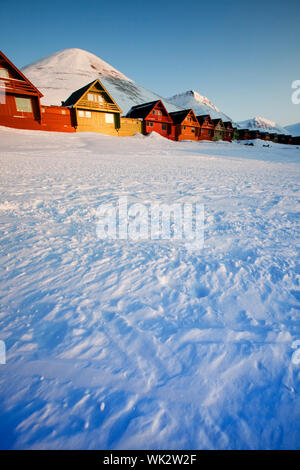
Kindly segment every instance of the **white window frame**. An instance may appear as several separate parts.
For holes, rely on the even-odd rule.
[[[114,114],[110,113],[105,113],[105,122],[108,124],[114,124]]]
[[[16,108],[18,112],[33,113],[32,103],[31,98],[24,98],[15,96],[15,100]]]

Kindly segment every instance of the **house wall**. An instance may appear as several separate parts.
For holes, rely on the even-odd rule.
[[[226,131],[224,129],[216,127],[214,131],[213,139],[212,139],[213,141],[220,140],[224,140]]]
[[[199,135],[198,140],[210,140],[210,142],[213,138],[214,131],[213,127],[207,127],[204,125],[203,125],[200,130],[200,131]]]
[[[41,109],[42,117],[41,126],[41,130],[49,131],[64,132],[75,132],[74,121],[72,118],[71,110],[69,108],[56,106],[42,106]]]
[[[95,132],[103,134],[108,135],[118,136],[118,131],[120,119],[119,113],[107,113],[100,111],[86,110],[76,109],[76,132]],[[110,115],[113,122],[106,122],[106,114]],[[80,115],[80,111],[84,112],[84,117]]]
[[[41,129],[40,122],[40,106],[38,97],[36,96],[24,94],[16,94],[4,92],[0,91],[0,125],[14,128],[23,129],[27,129],[36,130]],[[16,103],[16,97],[25,98],[30,101],[31,105],[31,112],[18,111]]]
[[[121,117],[120,124],[121,124],[118,133],[119,136],[131,136],[136,134],[137,133],[142,133],[142,121],[138,119],[128,118]]]
[[[175,132],[176,140],[180,141],[185,140],[198,140],[198,138],[199,128],[194,126],[183,124],[184,125],[180,124],[173,127],[175,127]],[[191,130],[194,129],[194,132]]]
[[[158,133],[164,137],[173,140],[175,140],[176,136],[175,135],[175,126],[167,122],[167,119],[161,120],[163,121],[158,121],[158,119],[153,120],[151,115],[150,120],[148,117],[147,119],[143,121],[143,133],[146,135],[154,131]],[[164,118],[164,115],[160,117]]]

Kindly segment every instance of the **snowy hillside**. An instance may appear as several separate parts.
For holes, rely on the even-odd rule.
[[[292,125],[286,126],[285,127],[286,131],[291,135],[296,137],[300,136],[300,123],[297,123]]]
[[[284,128],[280,126],[275,122],[269,120],[263,117],[254,117],[254,118],[247,120],[238,122],[238,127],[242,129],[257,130],[264,132],[274,133],[281,134],[288,134],[287,130]]]
[[[161,97],[137,84],[132,80],[92,53],[79,49],[67,49],[56,53],[23,68],[22,71],[43,94],[42,103],[49,105],[59,105],[69,97],[71,93],[89,83],[98,77],[121,108],[125,115],[133,105],[140,104],[150,101],[161,99]],[[178,107],[163,100],[169,112],[178,111]]]
[[[229,116],[223,113],[206,97],[201,95],[197,91],[192,90],[179,94],[177,94],[171,97],[167,98],[168,101],[182,108],[187,109],[191,108],[195,111],[196,115],[210,114],[212,118],[221,118],[226,121],[232,120]]]
[[[157,135],[120,138],[82,132],[73,134],[15,130],[0,127],[0,192],[1,239],[0,246],[0,341],[5,341],[7,353],[6,364],[0,364],[0,449],[299,449],[300,395],[299,355],[295,346],[300,339],[299,310],[300,303],[298,263],[300,152],[296,147],[270,143],[267,149],[259,141],[252,147],[231,143],[172,142]],[[96,231],[99,204],[117,204],[119,196],[127,196],[129,203],[204,203],[205,221],[205,244],[200,251],[187,250],[184,242],[159,239],[139,241],[98,239]]]

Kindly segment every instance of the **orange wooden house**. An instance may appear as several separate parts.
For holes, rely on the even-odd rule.
[[[142,133],[147,135],[154,131],[167,138],[175,141],[175,126],[173,125],[173,121],[161,100],[157,100],[140,105],[133,106],[127,114],[126,117],[129,118],[142,119]]]
[[[214,134],[214,130],[215,126],[209,114],[205,115],[196,116],[200,126],[200,131],[198,140],[212,140]]]
[[[198,140],[199,138],[200,126],[195,114],[192,109],[182,110],[183,111],[171,112],[170,115],[171,119],[172,119],[175,130],[175,140],[181,141],[182,140]]]
[[[75,131],[72,125],[71,120],[70,111],[61,107],[41,106],[40,100],[43,95],[4,54],[0,50],[0,125],[21,129],[73,132]]]

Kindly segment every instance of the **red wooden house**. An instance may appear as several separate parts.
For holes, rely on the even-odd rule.
[[[43,95],[0,50],[0,125],[14,128],[25,129],[54,131],[71,132],[75,131],[71,121],[70,109],[66,108],[54,106],[41,106],[40,99]]]
[[[223,140],[226,141],[231,142],[233,138],[234,129],[231,121],[223,121],[224,126],[226,131],[225,136]]]
[[[200,126],[198,121],[193,110],[192,109],[189,109],[170,113],[170,117],[171,117],[174,125],[175,131],[175,140],[181,141],[182,140],[199,140]]]
[[[197,116],[197,120],[198,120],[200,126],[200,130],[198,140],[212,140],[214,133],[214,129],[215,127],[210,115],[206,114],[208,115],[203,115]]]
[[[0,50],[0,125],[16,128],[25,129],[40,129],[41,119],[41,115],[40,98],[43,96],[37,88],[20,72],[4,54]]]
[[[127,114],[126,117],[131,118],[138,118],[143,120],[142,133],[146,135],[154,131],[167,138],[175,141],[175,127],[173,123],[172,119],[166,109],[161,100],[156,100],[158,101],[154,101],[140,105],[133,106]]]

